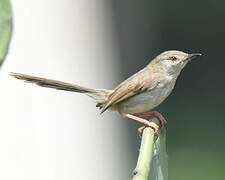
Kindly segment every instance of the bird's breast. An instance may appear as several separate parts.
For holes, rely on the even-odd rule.
[[[145,91],[129,98],[119,103],[118,106],[119,110],[125,113],[129,113],[131,114],[145,112],[152,110],[154,108],[164,101],[169,95],[173,89],[175,84],[175,82],[168,82],[170,83],[164,82],[159,82],[157,86],[154,89],[148,90]]]

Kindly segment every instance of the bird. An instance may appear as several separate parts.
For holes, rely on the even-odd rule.
[[[170,94],[174,88],[176,81],[180,74],[183,68],[192,60],[200,56],[200,53],[195,53],[189,54],[181,51],[175,50],[170,50],[162,53],[157,56],[145,67],[121,83],[116,87],[112,90],[100,89],[94,89],[65,82],[38,77],[19,73],[12,72],[10,75],[18,79],[23,80],[30,83],[34,83],[40,86],[48,88],[53,88],[59,90],[70,91],[84,94],[90,97],[95,100],[97,106],[100,110],[100,115],[107,110],[116,111],[121,115],[126,118],[132,119],[137,121],[145,125],[138,129],[140,134],[145,127],[150,127],[157,133],[158,129],[164,126],[167,122],[163,116],[159,112],[155,111],[151,111],[165,100]],[[160,126],[159,126],[149,120],[155,116],[160,122]]]

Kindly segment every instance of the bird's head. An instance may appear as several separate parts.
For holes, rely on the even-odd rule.
[[[153,68],[158,70],[156,71],[161,71],[162,73],[166,73],[173,76],[178,76],[181,71],[186,65],[189,62],[199,56],[201,56],[201,54],[200,53],[188,54],[181,51],[169,50],[171,51],[166,51],[157,56],[157,57],[148,65],[156,68]]]

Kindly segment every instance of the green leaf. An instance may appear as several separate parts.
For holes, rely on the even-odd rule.
[[[11,39],[12,29],[12,12],[10,2],[9,0],[0,0],[0,65],[1,65],[7,54],[9,45]]]

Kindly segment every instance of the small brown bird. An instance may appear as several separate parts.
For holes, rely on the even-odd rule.
[[[27,82],[34,83],[40,86],[62,90],[76,92],[86,94],[92,98],[97,102],[96,107],[99,107],[102,113],[108,109],[119,112],[123,116],[127,118],[133,119],[140,122],[144,124],[144,126],[138,130],[141,132],[145,126],[152,127],[157,133],[158,126],[148,120],[153,117],[157,117],[160,122],[161,126],[165,126],[166,121],[161,114],[155,111],[151,112],[146,112],[151,110],[157,106],[165,100],[173,90],[176,80],[179,75],[181,71],[186,65],[189,61],[201,55],[200,53],[190,54],[185,53],[180,51],[166,51],[159,55],[154,59],[144,68],[120,84],[113,90],[97,89],[93,89],[59,81],[42,78],[23,74],[15,73],[11,73],[11,75],[18,79],[24,80]]]

